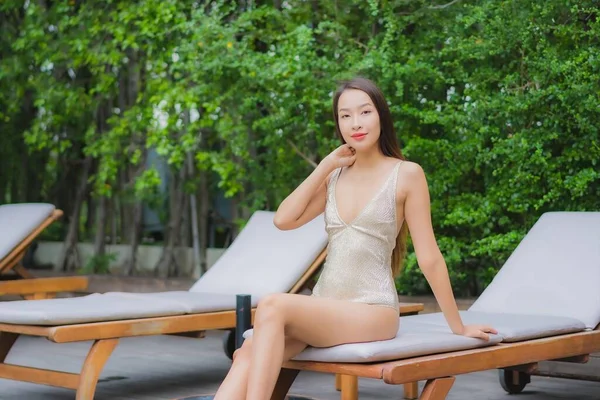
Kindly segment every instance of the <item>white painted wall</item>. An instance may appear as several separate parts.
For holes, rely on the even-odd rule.
[[[34,262],[39,265],[54,265],[57,263],[64,244],[63,242],[50,242],[40,241],[34,255]],[[138,249],[138,263],[137,268],[139,271],[152,272],[160,258],[162,251],[162,246],[140,245]],[[106,253],[116,253],[117,256],[111,267],[117,269],[124,265],[130,253],[130,245],[106,245]],[[192,248],[178,248],[176,251],[176,258],[185,275],[190,275],[193,267],[193,253]],[[83,268],[93,255],[93,243],[79,243],[77,247]],[[223,253],[227,249],[215,248],[209,248],[207,251],[207,267],[210,268]]]

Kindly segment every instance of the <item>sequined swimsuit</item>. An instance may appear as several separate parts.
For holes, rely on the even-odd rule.
[[[380,189],[353,221],[349,223],[344,222],[339,215],[335,196],[337,181],[342,169],[335,170],[327,189],[327,198],[324,218],[329,239],[327,258],[319,279],[313,290],[313,296],[325,297],[391,307],[399,310],[398,298],[391,268],[391,256],[395,245],[398,232],[396,214],[396,184],[400,160]]]

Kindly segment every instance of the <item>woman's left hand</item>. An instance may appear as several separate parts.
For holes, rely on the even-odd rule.
[[[493,328],[488,326],[482,325],[465,325],[462,334],[464,336],[475,338],[483,339],[484,340],[489,341],[489,333],[494,334],[499,333]]]

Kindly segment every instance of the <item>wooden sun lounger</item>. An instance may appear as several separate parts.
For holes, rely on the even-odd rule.
[[[14,272],[16,279],[6,280],[0,281],[0,296],[5,295],[20,295],[27,299],[44,299],[56,297],[56,293],[83,290],[87,289],[88,285],[88,278],[79,276],[67,277],[36,278],[32,273],[25,269],[21,262],[28,248],[32,243],[47,227],[60,218],[64,213],[60,210],[54,210],[52,214],[20,243],[5,257],[0,262],[0,278],[7,278],[10,272]]]
[[[502,369],[514,372],[515,379],[519,378],[519,373],[535,374],[539,361],[557,361],[583,363],[589,359],[589,354],[600,351],[600,325],[594,330],[577,333],[513,343],[499,344],[490,347],[431,355],[393,361],[363,364],[292,361],[285,363],[277,383],[276,388],[271,400],[283,400],[296,377],[300,371],[309,371],[340,374],[383,380],[386,384],[397,385],[425,381],[427,382],[419,398],[421,400],[445,400],[457,375],[493,369]],[[342,387],[341,400],[358,400],[357,390],[346,390]]]
[[[67,388],[76,390],[76,400],[89,400],[93,399],[99,377],[105,364],[121,338],[143,336],[230,329],[236,327],[236,312],[231,311],[163,317],[55,326],[40,326],[5,324],[0,324],[0,378]],[[20,335],[44,337],[53,342],[58,343],[93,341],[80,373],[77,374],[3,363],[10,350]],[[324,252],[319,257],[307,272],[303,278],[295,287],[296,292],[300,291],[305,283],[317,269],[324,257]],[[417,313],[423,309],[423,304],[401,303],[400,312],[405,315]],[[255,309],[251,313],[253,321]],[[346,373],[342,368],[338,373]]]
[[[0,324],[0,378],[29,382],[73,389],[77,391],[76,400],[89,400],[93,399],[98,379],[103,367],[115,348],[120,338],[155,335],[173,334],[178,335],[193,332],[195,337],[199,332],[210,330],[230,330],[236,328],[236,310],[213,312],[173,316],[112,321],[54,326],[41,326],[6,324]],[[78,342],[92,340],[94,342],[84,362],[81,373],[76,374],[15,365],[3,363],[19,335],[44,337],[53,342],[58,343]],[[297,293],[310,284],[310,280],[319,269],[326,255],[326,249],[324,249],[289,292]],[[411,304],[411,311],[417,311]],[[255,310],[252,310],[253,319]]]

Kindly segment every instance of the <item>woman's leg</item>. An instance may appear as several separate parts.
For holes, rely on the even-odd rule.
[[[246,398],[248,375],[252,353],[252,337],[245,340],[241,348],[234,352],[233,363],[226,377],[220,386],[215,396],[214,400],[245,400]],[[306,348],[306,344],[290,338],[285,338],[285,344],[284,357],[282,361],[286,361],[292,358]]]
[[[398,327],[399,315],[393,308],[309,296],[290,294],[274,294],[261,301],[255,314],[252,353],[249,369],[247,400],[269,400],[281,369],[285,346],[284,338],[288,337],[315,347],[327,347],[344,343],[363,342],[389,339],[395,336]]]

